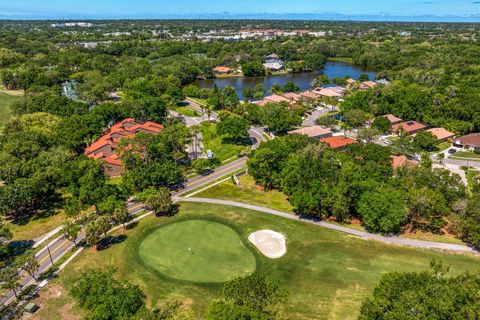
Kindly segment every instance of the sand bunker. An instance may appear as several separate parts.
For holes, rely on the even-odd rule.
[[[286,250],[285,237],[280,233],[270,230],[261,230],[250,234],[247,239],[258,248],[261,253],[267,257],[272,259],[279,258],[286,254]]]

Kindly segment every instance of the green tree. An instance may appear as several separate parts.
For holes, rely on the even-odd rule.
[[[20,282],[20,276],[16,267],[11,267],[3,268],[0,272],[0,284],[1,288],[7,290],[11,290],[14,294],[15,298],[19,299],[19,298],[18,294],[21,287],[22,286]]]
[[[371,191],[363,193],[359,201],[357,210],[360,215],[367,230],[372,232],[389,233],[398,233],[406,218],[406,212],[402,195],[397,189],[389,186],[380,186]]]
[[[35,252],[31,251],[30,251],[21,256],[20,261],[19,263],[21,268],[26,272],[35,280],[37,280],[37,278],[36,274],[40,268],[40,264],[37,259],[35,255]]]
[[[136,286],[124,281],[119,281],[114,278],[115,269],[108,269],[104,270],[98,269],[87,269],[75,280],[71,292],[72,297],[76,300],[80,307],[85,311],[87,319],[109,320],[120,319],[130,319],[134,317],[136,313],[144,307],[144,296],[141,290]]]
[[[247,277],[234,279],[224,284],[223,293],[224,301],[212,303],[207,311],[205,318],[213,320],[228,319],[275,319],[279,313],[282,305],[286,302],[288,296],[288,292],[280,287],[278,283],[274,281],[268,280],[263,276],[255,273]]]
[[[147,199],[146,199],[145,203],[149,209],[150,209],[157,215],[168,215],[172,213],[173,206],[173,202],[172,200],[170,191],[166,188],[159,188],[157,192]]]
[[[62,234],[63,234],[65,238],[72,242],[76,245],[76,240],[78,236],[80,230],[80,226],[74,221],[67,220],[63,225],[62,228]]]
[[[294,82],[290,81],[289,81],[287,82],[286,82],[282,89],[283,92],[296,92],[300,91],[300,89]]]
[[[436,137],[431,133],[427,131],[422,131],[417,133],[414,139],[415,144],[421,149],[427,151],[432,151],[436,149],[438,143]]]
[[[113,213],[113,219],[117,224],[121,224],[124,228],[125,230],[126,228],[127,223],[128,223],[133,220],[133,216],[129,213],[124,203],[122,204],[124,205],[118,206],[116,207]]]
[[[480,280],[478,275],[466,273],[455,276],[448,276],[448,268],[439,263],[432,261],[430,270],[426,271],[402,273],[396,272],[384,274],[381,278],[379,283],[373,292],[373,296],[368,299],[362,305],[358,320],[417,319],[469,319],[478,317],[480,313],[480,306],[477,301],[480,290]]]
[[[222,119],[217,125],[217,133],[222,135],[226,135],[228,138],[237,143],[242,143],[248,137],[249,121],[239,116],[232,114]]]
[[[387,118],[383,116],[380,116],[375,118],[371,126],[377,129],[381,132],[384,133],[389,131],[391,127],[391,123]]]
[[[456,223],[456,228],[460,238],[468,244],[476,248],[480,248],[480,207],[478,204],[480,200],[480,193],[475,193],[466,201],[466,205],[462,206],[461,210],[457,210],[457,214],[455,219]]]
[[[358,132],[358,139],[365,141],[368,143],[372,141],[378,136],[381,134],[379,130],[375,128],[371,127],[367,127],[369,128],[361,128]]]
[[[242,64],[242,69],[244,76],[249,77],[261,76],[265,75],[265,69],[261,62],[257,60]]]

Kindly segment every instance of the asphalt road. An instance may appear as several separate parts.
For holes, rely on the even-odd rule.
[[[247,157],[241,157],[214,170],[211,174],[204,176],[198,176],[188,180],[185,184],[183,189],[173,192],[173,196],[179,196],[190,191],[208,184],[214,181],[241,169],[245,167],[246,163]],[[40,265],[37,274],[38,275],[46,271],[57,261],[61,258],[71,249],[75,246],[74,243],[68,240],[64,236],[59,236],[43,248],[37,253],[37,259]],[[265,140],[262,134],[263,128],[250,128],[249,133],[254,142],[253,149],[257,147],[260,142]],[[127,209],[130,214],[136,215],[146,210],[142,204],[136,203],[127,203]],[[24,271],[20,271],[22,278],[20,282],[22,289],[33,283],[34,279]],[[0,304],[9,303],[14,297],[13,291],[10,291],[0,299]],[[75,243],[81,242],[85,237],[85,233],[81,231]]]

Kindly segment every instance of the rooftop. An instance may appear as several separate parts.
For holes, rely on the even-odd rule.
[[[331,135],[332,133],[331,131],[320,126],[316,125],[315,126],[305,127],[306,128],[301,128],[287,132],[290,134],[298,134],[305,135],[311,137],[316,137],[320,136]]]
[[[433,135],[439,140],[443,140],[447,139],[452,138],[455,136],[455,133],[449,131],[441,127],[439,128],[433,128],[426,131],[430,132]]]
[[[423,129],[427,128],[427,126],[421,123],[411,120],[409,121],[402,122],[398,124],[395,124],[391,127],[393,132],[397,132],[401,130],[405,131],[407,133],[413,133]]]
[[[342,136],[332,136],[334,137],[323,138],[325,139],[320,139],[320,142],[323,142],[328,144],[332,149],[336,149],[346,147],[347,145],[357,143],[357,140]]]
[[[402,121],[403,120],[391,114],[388,114],[383,116],[385,117],[392,123],[397,123]]]
[[[466,146],[472,146],[476,148],[480,148],[480,133],[473,133],[468,135],[467,135],[460,138],[455,141],[456,144],[460,144]]]

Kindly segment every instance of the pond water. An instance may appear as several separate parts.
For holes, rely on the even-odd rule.
[[[223,88],[226,86],[232,86],[236,91],[240,99],[243,99],[243,90],[248,87],[253,89],[257,84],[262,83],[268,91],[275,83],[282,85],[289,81],[292,81],[303,91],[310,89],[310,84],[321,72],[309,72],[307,73],[288,74],[278,75],[274,75],[258,77],[239,77],[212,79],[200,80],[194,83],[201,88],[213,88],[215,83],[219,88]],[[336,62],[328,61],[324,67],[323,71],[330,79],[340,77],[350,76],[354,79],[358,79],[361,74],[368,74],[372,81],[375,77],[376,73],[372,71],[368,71],[344,62]]]

